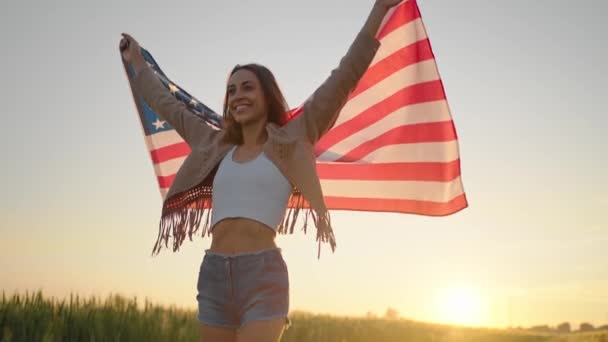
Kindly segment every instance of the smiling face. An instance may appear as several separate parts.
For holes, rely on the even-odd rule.
[[[280,126],[287,122],[287,112],[289,108],[274,76],[267,67],[254,63],[243,65],[237,65],[232,70],[227,84],[223,107],[223,124],[225,131],[224,141],[236,144],[243,144],[242,130],[245,126],[272,123]]]
[[[268,110],[262,86],[258,78],[252,71],[245,69],[241,69],[232,74],[228,82],[226,96],[228,113],[233,117],[234,121],[242,126],[267,120],[267,116]]]

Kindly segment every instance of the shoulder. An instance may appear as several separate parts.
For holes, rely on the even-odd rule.
[[[214,129],[202,139],[198,140],[195,144],[190,146],[192,150],[209,152],[214,150],[219,149],[228,145],[233,146],[226,138],[226,131],[223,129]]]
[[[310,139],[308,137],[306,127],[306,123],[304,120],[303,115],[298,115],[287,123],[282,126],[279,126],[275,124],[272,124],[278,135],[290,141],[296,140],[297,142],[310,143]]]
[[[269,136],[273,143],[278,144],[286,145],[292,144],[306,140],[302,130],[299,127],[299,121],[297,117],[286,124],[282,126],[273,123],[269,123],[266,128]]]

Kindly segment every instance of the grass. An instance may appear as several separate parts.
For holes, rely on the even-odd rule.
[[[136,298],[128,298],[118,295],[111,295],[103,300],[95,297],[81,298],[77,295],[71,295],[69,299],[59,300],[47,298],[40,291],[36,293],[16,294],[8,297],[3,293],[0,305],[0,342],[19,341],[160,341],[198,341],[198,324],[195,311],[155,305],[147,300],[140,306]],[[538,341],[555,342],[608,342],[608,332],[595,332],[560,335],[552,334],[537,334],[516,330],[510,330],[456,327],[447,325],[431,324],[398,319],[340,317],[312,314],[304,312],[291,312],[290,317],[292,324],[285,333],[282,341],[334,341],[341,342],[378,341],[449,342],[469,341],[526,342]]]

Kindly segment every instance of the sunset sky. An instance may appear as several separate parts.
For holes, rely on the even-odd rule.
[[[598,9],[598,1],[555,1],[418,0],[459,136],[463,181],[470,207],[448,217],[339,211],[331,216],[339,245],[334,255],[326,247],[318,261],[313,233],[277,237],[290,271],[291,309],[342,315],[384,314],[388,306],[397,309],[402,317],[424,321],[500,327],[507,326],[589,322],[595,325],[608,324],[608,143],[608,101],[601,82],[608,75],[605,9]],[[72,292],[85,296],[115,293],[195,309],[197,273],[210,238],[187,241],[179,253],[164,252],[152,258],[150,253],[157,236],[161,200],[127,80],[117,48],[121,32],[129,32],[152,54],[167,75],[204,103],[219,112],[228,71],[237,63],[258,62],[268,66],[275,74],[291,107],[299,105],[321,83],[346,51],[372,6],[372,0],[163,1],[37,1],[0,3],[2,124],[0,147],[3,159],[0,234],[0,288],[8,293],[42,289],[45,294],[62,297]]]

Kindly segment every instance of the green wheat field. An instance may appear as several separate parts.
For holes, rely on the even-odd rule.
[[[128,298],[118,295],[111,295],[103,300],[95,297],[85,298],[73,295],[68,299],[45,298],[43,292],[7,295],[3,292],[0,304],[0,341],[96,341],[198,341],[198,329],[195,311],[187,311],[172,307],[163,307],[149,302],[139,303],[137,298]],[[570,341],[574,342],[593,341],[608,342],[608,330],[596,330],[585,332],[559,333],[555,332],[533,332],[528,329],[511,329],[507,330],[474,328],[469,328],[418,322],[403,319],[343,317],[313,314],[302,312],[291,312],[290,317],[292,323],[283,336],[282,341],[335,341],[339,342],[372,341],[499,341],[503,342],[518,341]]]

